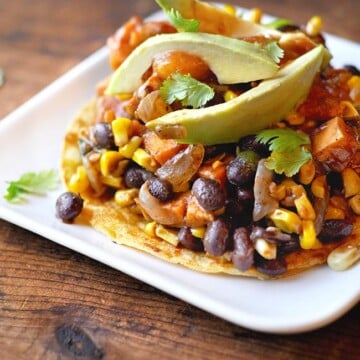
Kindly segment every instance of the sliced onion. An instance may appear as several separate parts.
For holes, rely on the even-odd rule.
[[[328,186],[325,186],[325,193],[323,198],[314,197],[314,208],[316,216],[315,221],[315,231],[317,235],[320,233],[323,227],[325,216],[326,211],[328,206],[330,197],[329,190]]]
[[[159,178],[164,179],[170,182],[173,186],[174,190],[181,188],[193,177],[198,170],[203,160],[205,152],[204,146],[200,144],[196,144],[194,145],[190,145],[185,149],[181,151],[167,161],[166,161],[164,165],[159,168],[155,173]]]
[[[278,207],[278,201],[271,197],[270,192],[270,185],[273,180],[273,172],[265,167],[265,159],[261,159],[258,164],[255,177],[254,190],[254,199],[253,220],[258,221],[273,211]]]
[[[100,196],[105,192],[106,188],[106,187],[101,181],[101,175],[96,165],[98,163],[91,160],[91,157],[95,155],[92,151],[85,155],[82,155],[82,162],[85,169],[90,185],[95,192],[95,196]]]
[[[166,114],[172,110],[161,97],[158,89],[146,95],[140,102],[135,113],[135,115],[145,123],[149,121],[157,118]]]
[[[165,205],[154,197],[151,194],[148,187],[148,182],[146,181],[141,187],[139,191],[139,198],[138,202],[140,206],[150,218],[156,222],[164,225],[179,226],[183,224],[184,220],[183,216],[177,212],[172,212],[170,207]]]

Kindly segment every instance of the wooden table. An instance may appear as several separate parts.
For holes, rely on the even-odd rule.
[[[262,359],[266,358],[287,359],[359,359],[359,329],[360,307],[356,307],[341,319],[323,329],[300,335],[282,336],[263,334],[245,329],[217,318],[139,281],[4,221],[0,220],[0,359],[135,359],[166,358],[189,359]],[[158,8],[153,1],[85,0],[0,0],[0,65],[6,74],[6,83],[0,90],[0,119],[104,44],[107,37],[132,14],[146,15]],[[360,4],[358,0],[329,1],[325,0],[280,0],[276,1],[256,0],[233,1],[245,7],[259,7],[267,12],[303,23],[315,14],[322,14],[325,30],[355,41],[360,41],[359,15]]]

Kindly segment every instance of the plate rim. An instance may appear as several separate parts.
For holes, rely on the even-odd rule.
[[[58,236],[65,236],[65,240],[70,243],[76,239],[73,235],[65,234],[57,229],[48,228],[44,231],[43,225],[28,219],[23,214],[16,211],[16,208],[8,207],[2,199],[0,202],[0,218],[28,230],[36,233],[62,246],[65,246],[84,255],[94,259],[147,283],[197,307],[235,324],[252,330],[270,333],[285,334],[301,333],[319,328],[329,324],[339,318],[347,312],[360,301],[360,288],[357,295],[355,294],[349,301],[336,311],[316,319],[312,322],[308,321],[291,325],[279,324],[266,324],[258,318],[242,317],[234,319],[228,314],[219,310],[219,303],[215,301],[208,303],[205,308],[203,305],[201,297],[194,299],[187,293],[184,295],[183,289],[173,286],[170,288],[164,283],[164,279],[152,278],[145,276],[139,277],[135,270],[127,271],[123,268],[120,268],[114,259],[105,261],[101,258],[87,249],[86,251],[78,246],[67,246],[58,240]],[[106,46],[103,46],[40,91],[9,114],[4,117],[0,122],[0,137],[19,122],[21,122],[26,113],[35,107],[42,106],[43,99],[51,96],[64,87],[81,73],[84,74],[107,57],[107,51]],[[329,42],[334,40],[344,42],[350,46],[359,45],[349,40],[334,35],[326,34]],[[240,280],[248,280],[244,278],[237,278]],[[132,249],[128,249],[132,251],[138,252]]]

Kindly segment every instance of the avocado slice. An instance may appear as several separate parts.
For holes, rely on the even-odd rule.
[[[184,33],[165,34],[157,35],[148,39],[137,47],[127,58],[113,74],[106,90],[106,94],[113,95],[120,93],[130,93],[136,90],[142,83],[142,76],[151,65],[155,55],[168,51],[179,51],[191,53],[200,57],[206,62],[221,84],[227,84],[247,82],[271,77],[277,72],[279,67],[271,57],[267,50],[258,45],[241,40],[226,37],[221,35],[200,33]]]
[[[264,36],[271,36],[276,38],[280,37],[282,33],[276,30],[272,29],[266,27],[230,14],[218,7],[202,1],[194,0],[156,0],[159,6],[166,11],[173,9],[179,11],[184,18],[198,20],[200,23],[199,32],[220,34],[235,38],[263,35]]]
[[[306,98],[316,74],[321,66],[326,49],[320,45],[283,67],[273,78],[263,81],[256,87],[228,102],[200,109],[184,109],[172,112],[147,123],[147,127],[158,132],[167,134],[172,133],[172,129],[180,136],[177,140],[184,143],[201,143],[207,145],[235,142],[244,136],[255,133],[262,129],[266,128],[279,121],[291,111]]]

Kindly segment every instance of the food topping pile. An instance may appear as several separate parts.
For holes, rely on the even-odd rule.
[[[342,270],[353,265],[360,258],[360,73],[355,66],[348,65],[341,69],[334,69],[321,30],[321,18],[315,16],[303,27],[286,20],[263,24],[261,11],[257,8],[240,17],[231,5],[218,7],[199,1],[158,1],[166,16],[164,21],[146,21],[134,16],[108,39],[113,75],[98,85],[94,103],[95,115],[91,124],[81,131],[78,142],[81,161],[67,183],[68,192],[57,200],[58,215],[65,221],[72,221],[80,212],[87,199],[113,203],[140,219],[138,226],[146,235],[168,243],[176,249],[187,249],[211,258],[221,258],[243,273],[253,268],[266,276],[278,276],[286,273],[290,262],[298,258],[325,253],[331,268]]]

